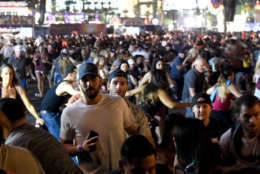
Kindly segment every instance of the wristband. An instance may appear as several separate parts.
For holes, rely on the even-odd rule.
[[[78,144],[77,146],[78,152],[83,152],[84,150],[81,144]]]

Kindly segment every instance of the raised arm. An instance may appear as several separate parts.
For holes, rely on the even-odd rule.
[[[72,84],[65,81],[66,82],[63,82],[60,84],[58,86],[55,92],[56,92],[56,95],[61,96],[65,94],[66,93],[70,94],[71,96],[76,95],[81,93],[75,89],[74,89]]]
[[[130,74],[130,76],[129,76],[132,83],[136,86],[138,85],[138,81],[137,80],[134,76]]]
[[[237,98],[241,97],[242,95],[237,88],[232,82],[228,87],[229,91]]]
[[[40,123],[42,125],[44,124],[44,120],[41,118],[40,117],[37,112],[35,108],[31,103],[28,97],[26,92],[22,86],[18,85],[17,84],[16,89],[22,100],[24,104],[27,109],[35,118],[37,123]]]
[[[216,89],[217,85],[216,84],[211,87],[207,89],[206,93],[209,95],[211,95],[214,91]]]
[[[146,86],[139,86],[136,88],[126,92],[126,97],[132,96],[138,94],[142,92],[145,87]]]
[[[158,96],[161,102],[167,107],[171,109],[184,108],[192,105],[190,104],[192,103],[182,103],[174,102],[170,97],[166,91],[162,89],[158,89],[157,94],[158,92]]]
[[[172,79],[171,78],[169,72],[166,72],[167,81],[168,81],[170,89],[171,87],[172,89],[175,85],[175,81]]]
[[[140,86],[146,85],[145,84],[150,82],[151,80],[151,75],[152,77],[151,71],[150,71],[146,73],[142,79],[139,85]]]

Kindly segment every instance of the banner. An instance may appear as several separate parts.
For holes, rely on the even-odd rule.
[[[54,35],[61,34],[65,34],[69,35],[73,33],[84,34],[90,33],[94,34],[103,32],[104,33],[106,32],[106,28],[104,24],[53,24],[51,25],[50,34]]]
[[[1,16],[0,17],[0,27],[32,27],[33,23],[33,17],[31,16],[15,16],[7,15],[3,15]]]

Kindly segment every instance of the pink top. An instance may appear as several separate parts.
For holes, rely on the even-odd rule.
[[[221,111],[230,110],[231,101],[234,97],[233,94],[229,93],[228,95],[227,93],[227,97],[223,103],[222,103],[220,98],[217,94],[214,101],[212,104],[213,109],[212,107],[212,109],[217,111]]]
[[[42,71],[44,68],[43,62],[46,58],[47,57],[42,55],[38,57],[37,58],[36,64],[35,67],[36,72],[38,69],[38,71]]]

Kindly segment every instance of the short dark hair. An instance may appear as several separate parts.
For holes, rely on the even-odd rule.
[[[25,107],[22,101],[16,99],[8,98],[4,98],[0,99],[0,110],[4,113],[8,120],[12,123],[20,119],[25,117]]]
[[[115,69],[117,70],[112,71],[109,76],[108,78],[108,82],[111,82],[112,79],[116,77],[122,77],[126,79],[127,81],[127,73],[126,73],[119,69]]]
[[[128,137],[124,142],[121,149],[121,160],[123,160],[125,162],[131,162],[133,158],[143,158],[153,154],[155,154],[155,150],[150,142],[144,136],[140,135],[135,135]]]
[[[119,70],[122,64],[127,64],[129,68],[129,64],[126,60],[122,60],[120,63],[119,68]]]
[[[247,95],[244,95],[239,98],[235,101],[235,104],[233,108],[233,114],[235,114],[235,115],[240,113],[241,109],[241,108],[243,105],[249,108],[251,108],[255,105],[257,104],[260,105],[260,102],[257,97],[254,96],[249,94],[245,94]]]

